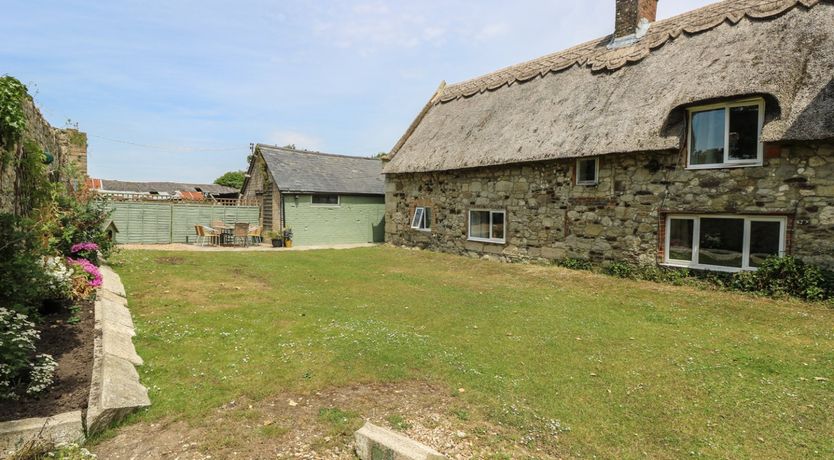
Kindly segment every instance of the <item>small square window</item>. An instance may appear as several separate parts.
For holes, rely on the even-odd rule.
[[[431,208],[427,207],[416,207],[414,214],[412,218],[411,227],[413,229],[427,231],[431,229]]]
[[[589,158],[587,159],[578,159],[576,167],[576,185],[596,185],[598,182],[599,158]]]
[[[494,243],[505,243],[506,239],[506,230],[505,225],[506,219],[506,215],[505,211],[480,210],[470,210],[469,215],[469,240]]]
[[[312,195],[312,199],[311,203],[314,205],[333,206],[339,206],[340,202],[339,195],[333,195],[327,194],[329,195]]]

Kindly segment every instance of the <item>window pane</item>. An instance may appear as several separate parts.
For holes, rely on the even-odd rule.
[[[312,200],[312,204],[329,204],[334,205],[338,204],[338,195],[313,195]]]
[[[750,260],[749,265],[753,267],[758,267],[768,256],[779,256],[781,232],[781,222],[758,221],[751,221],[750,250]]]
[[[759,105],[752,106],[734,107],[730,109],[729,156],[729,160],[754,160],[758,158]]]
[[[590,159],[586,160],[579,160],[579,169],[578,182],[596,182],[596,159]]]
[[[489,217],[490,213],[487,211],[470,211],[470,237],[488,239],[489,237]]]
[[[693,254],[693,243],[694,223],[694,219],[670,219],[669,238],[669,251],[668,258],[674,260],[691,261]]]
[[[415,211],[411,225],[412,228],[420,228],[420,225],[423,219],[423,216],[424,208],[420,207],[416,207]]]
[[[431,227],[431,208],[425,208],[423,219],[423,224],[421,228],[426,229],[430,229]]]
[[[492,213],[492,239],[504,239],[504,213]]]
[[[725,109],[719,109],[692,113],[690,165],[695,165],[719,163],[724,163],[725,127]]]
[[[699,264],[741,268],[742,264],[742,257],[744,233],[744,219],[716,218],[701,218],[700,223],[700,233]]]

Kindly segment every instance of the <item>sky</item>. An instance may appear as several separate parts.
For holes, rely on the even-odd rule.
[[[369,156],[390,150],[443,80],[452,84],[612,33],[615,0],[558,1],[438,0],[381,1],[365,0],[272,1],[262,0],[124,0],[104,1],[44,0],[0,0],[4,17],[0,24],[0,74],[12,75],[25,83],[48,121],[56,127],[75,126],[88,133],[89,174],[93,177],[124,180],[211,183],[225,171],[245,169],[250,143],[295,144],[298,148],[358,156]],[[708,4],[713,0],[661,0],[657,17],[666,18]]]

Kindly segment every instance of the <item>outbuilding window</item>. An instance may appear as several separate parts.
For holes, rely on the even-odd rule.
[[[761,141],[761,133],[764,120],[764,100],[760,99],[747,100],[697,107],[689,109],[688,166],[691,169],[722,168],[729,167],[762,165],[763,147]]]
[[[424,231],[430,231],[431,227],[431,207],[416,207],[412,218],[411,227],[413,229]]]
[[[312,195],[312,199],[311,203],[314,205],[325,206],[340,206],[340,199],[339,195],[333,194],[320,194],[318,195]]]
[[[597,185],[599,172],[599,158],[581,158],[577,160],[576,169],[576,185]]]
[[[505,230],[506,212],[502,210],[469,210],[469,228],[468,239],[474,241],[504,244],[506,240],[505,235]]]
[[[671,215],[666,220],[665,263],[670,265],[726,271],[754,270],[769,256],[784,256],[785,247],[786,217],[758,216],[711,215]]]

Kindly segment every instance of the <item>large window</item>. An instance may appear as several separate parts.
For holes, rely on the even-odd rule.
[[[485,210],[469,210],[469,240],[496,243],[504,243],[506,239],[505,236],[505,220],[506,215],[505,211]]]
[[[340,206],[340,200],[339,195],[331,194],[321,194],[319,195],[312,195],[312,199],[311,203],[314,205],[325,206]]]
[[[758,216],[674,215],[668,217],[666,223],[665,260],[667,264],[673,265],[731,271],[756,268],[769,256],[784,256],[786,219],[782,217]]]
[[[431,227],[431,207],[416,207],[414,213],[412,217],[411,228],[413,229],[425,231],[430,231]]]
[[[599,158],[591,158],[583,159],[581,158],[577,160],[576,171],[576,185],[596,185],[598,182],[599,162]]]
[[[760,138],[764,117],[764,101],[760,99],[748,100],[693,108],[689,110],[689,144],[688,167],[694,169],[758,165],[762,163],[762,145]]]

